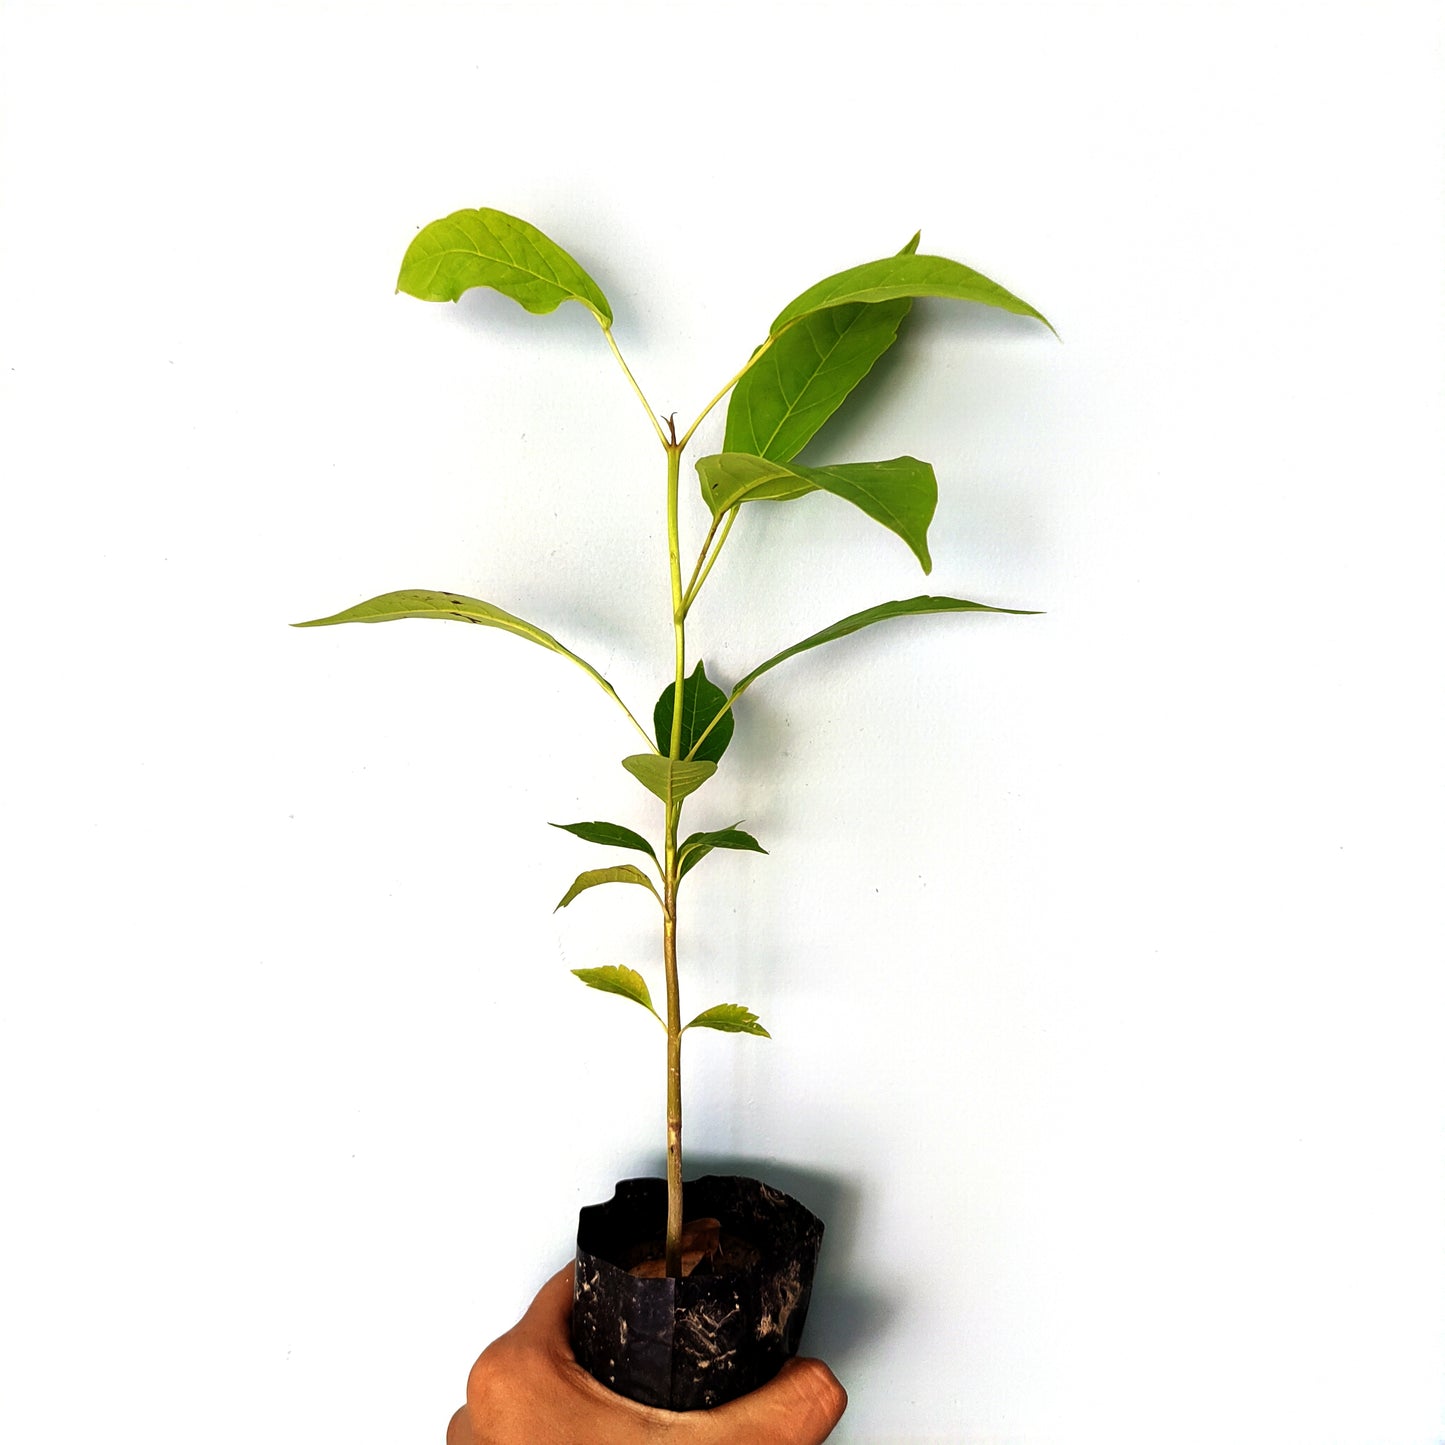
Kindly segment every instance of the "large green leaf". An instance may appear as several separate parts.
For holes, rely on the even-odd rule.
[[[763,854],[767,852],[752,836],[735,826],[727,829],[692,834],[679,847],[679,878],[684,876],[714,848],[751,851]]]
[[[701,733],[714,718],[726,700],[725,693],[706,677],[703,661],[699,661],[692,675],[684,679],[680,757],[687,757]],[[659,752],[664,755],[670,754],[673,723],[675,683],[669,683],[660,696],[654,710],[654,730]],[[697,761],[717,763],[725,751],[734,731],[730,717],[714,729],[698,752]]]
[[[907,297],[874,304],[859,302],[829,307],[805,316],[778,337],[757,364],[744,374],[732,391],[722,451],[750,454],[777,461],[790,461],[816,433],[891,346],[912,303]],[[916,234],[899,254],[913,254],[920,238]]]
[[[729,695],[727,705],[729,709],[756,680],[781,663],[803,652],[844,637],[879,622],[893,618],[924,614],[959,612],[981,612],[1014,615],[1039,615],[1031,611],[995,607],[950,597],[919,596],[911,599],[887,602],[848,616],[776,654],[754,669],[736,684]]]
[[[791,499],[819,489],[849,501],[903,539],[918,558],[925,573],[932,571],[926,536],[937,505],[937,482],[931,465],[906,455],[886,461],[822,467],[805,467],[738,453],[726,453],[700,458],[696,464],[704,499],[715,516],[746,501]]]
[[[380,595],[333,615],[291,625],[298,627],[314,627],[356,622],[371,623],[410,618],[449,619],[498,628],[524,638],[567,658],[583,669],[621,706],[621,700],[611,685],[594,667],[542,629],[487,602],[453,593],[408,589]]]
[[[645,980],[635,971],[624,966],[609,965],[593,968],[572,970],[573,974],[591,988],[625,997],[640,1004],[662,1022],[653,1005]]]
[[[596,844],[626,848],[646,853],[656,864],[657,858],[652,846],[643,836],[623,826],[601,821],[592,821],[564,825],[554,824],[550,825]]]
[[[743,1033],[770,1038],[768,1031],[761,1026],[756,1015],[744,1006],[736,1004],[721,1004],[706,1010],[683,1028],[703,1027],[725,1032]]]
[[[530,223],[502,212],[486,208],[457,211],[422,228],[405,252],[396,289],[426,301],[456,301],[466,290],[480,286],[495,288],[534,313],[549,313],[568,300],[578,301],[591,310],[604,329],[610,328],[613,313],[602,291],[574,258]]]
[[[634,865],[625,864],[606,868],[585,871],[579,875],[555,908],[554,912],[568,905],[583,892],[594,887],[609,883],[625,883],[641,885],[658,897],[656,890],[647,875]]]
[[[1051,324],[1037,310],[977,271],[947,258],[912,254],[886,258],[863,264],[826,278],[797,297],[774,320],[770,334],[775,337],[813,312],[851,303],[877,303],[908,297],[939,297],[971,301],[1038,319],[1052,330]]]
[[[996,607],[951,597],[920,596],[910,599],[886,602],[848,616],[774,655],[749,673],[732,689],[731,697],[734,701],[757,679],[782,662],[805,651],[842,638],[881,621],[912,615],[954,612],[981,612],[1014,615],[1039,615],[1031,611]]]
[[[623,758],[622,765],[645,787],[670,808],[703,785],[716,770],[716,762],[676,761],[653,754],[641,754]]]

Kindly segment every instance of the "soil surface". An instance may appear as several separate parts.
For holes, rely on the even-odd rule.
[[[751,1269],[760,1261],[760,1252],[744,1238],[724,1232],[718,1219],[706,1218],[685,1223],[682,1234],[682,1271],[684,1277],[712,1275],[720,1276]],[[666,1276],[665,1239],[658,1237],[633,1247],[628,1253],[628,1274],[640,1278],[662,1278]]]

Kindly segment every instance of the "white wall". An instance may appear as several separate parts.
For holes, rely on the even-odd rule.
[[[1445,1437],[1441,1003],[1442,21],[1428,4],[767,6],[95,5],[12,0],[0,12],[0,357],[6,504],[9,956],[0,1019],[4,1245],[0,1437],[40,1445],[88,1436],[169,1442],[437,1441],[473,1357],[567,1256],[577,1208],[660,1161],[660,1039],[641,1012],[578,987],[569,968],[653,957],[646,900],[620,889],[550,912],[573,873],[603,857],[544,824],[598,816],[651,827],[647,798],[616,765],[636,739],[579,672],[503,634],[419,624],[295,633],[284,625],[395,587],[440,585],[488,597],[564,635],[644,709],[668,675],[660,452],[582,309],[533,318],[493,295],[431,308],[391,293],[413,229],[461,205],[524,214],[577,254],[612,298],[619,340],[655,406],[691,417],[806,284],[922,236],[1037,303],[1062,333],[930,303],[863,410],[821,438],[816,458],[927,457],[943,483],[928,581],[896,540],[825,498],[744,519],[696,616],[695,641],[727,680],[782,644],[870,602],[930,590],[1046,610],[1042,618],[919,621],[800,658],[756,687],[696,827],[747,819],[772,856],[718,855],[696,874],[685,932],[689,1002],[746,1001],[774,1041],[690,1035],[688,1142],[696,1166],[745,1163],[797,1187],[831,1219],[809,1341],[852,1391],[841,1442],[1426,1445]]]

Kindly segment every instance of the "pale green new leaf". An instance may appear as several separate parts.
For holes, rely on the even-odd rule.
[[[568,300],[580,302],[591,310],[604,329],[610,328],[613,313],[602,291],[571,255],[528,222],[499,211],[484,209],[459,210],[422,228],[406,250],[396,289],[426,301],[456,301],[466,290],[479,286],[492,287],[534,313],[549,313]]]
[[[723,451],[749,454],[777,461],[790,461],[817,432],[892,345],[912,304],[907,298],[873,304],[859,302],[826,308],[803,317],[783,333],[734,387],[728,409]],[[920,238],[916,234],[899,254],[913,254]]]
[[[601,967],[571,970],[573,974],[591,988],[625,997],[640,1004],[662,1022],[653,1005],[646,982],[639,973],[625,966],[609,965]]]
[[[703,1027],[725,1032],[750,1034],[767,1038],[772,1036],[760,1024],[756,1015],[744,1006],[736,1004],[723,1004],[712,1007],[696,1017],[684,1028]]]
[[[918,558],[925,573],[932,571],[926,535],[937,505],[937,482],[931,465],[906,455],[886,461],[819,467],[805,467],[738,453],[724,453],[699,459],[696,465],[705,502],[716,516],[746,501],[789,500],[815,490],[823,490],[850,502],[903,539]]]
[[[824,279],[800,295],[781,312],[772,324],[770,335],[776,337],[808,315],[827,308],[859,302],[876,303],[903,298],[937,297],[971,301],[1037,319],[1053,330],[1052,325],[1037,310],[977,271],[947,258],[912,254],[881,259],[848,269]]]
[[[692,834],[678,848],[679,879],[715,848],[751,851],[763,854],[767,852],[752,836],[735,826],[727,829]]]
[[[584,891],[603,884],[612,883],[625,883],[641,885],[658,897],[651,880],[637,866],[627,864],[586,871],[580,874],[555,908],[554,912],[569,904]]]
[[[641,754],[623,758],[622,765],[646,788],[670,807],[701,787],[716,771],[717,763],[707,762],[674,760],[654,754]]]
[[[564,825],[554,824],[550,825],[596,844],[626,848],[644,852],[653,859],[654,863],[658,861],[652,846],[643,836],[623,826],[601,821],[592,821]]]
[[[453,593],[408,589],[380,595],[333,615],[291,625],[298,627],[314,627],[348,623],[371,623],[410,618],[449,619],[498,628],[524,638],[567,658],[583,669],[625,710],[615,690],[595,668],[544,630],[487,602]]]

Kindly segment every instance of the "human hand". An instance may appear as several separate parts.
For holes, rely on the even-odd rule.
[[[576,1363],[570,1341],[573,1267],[570,1263],[544,1285],[520,1322],[486,1348],[469,1373],[466,1404],[452,1416],[445,1445],[651,1445],[655,1442],[676,1442],[680,1445],[822,1445],[847,1407],[846,1393],[826,1365],[813,1359],[790,1359],[774,1380],[735,1401],[707,1410],[673,1412],[640,1405],[607,1389]]]

